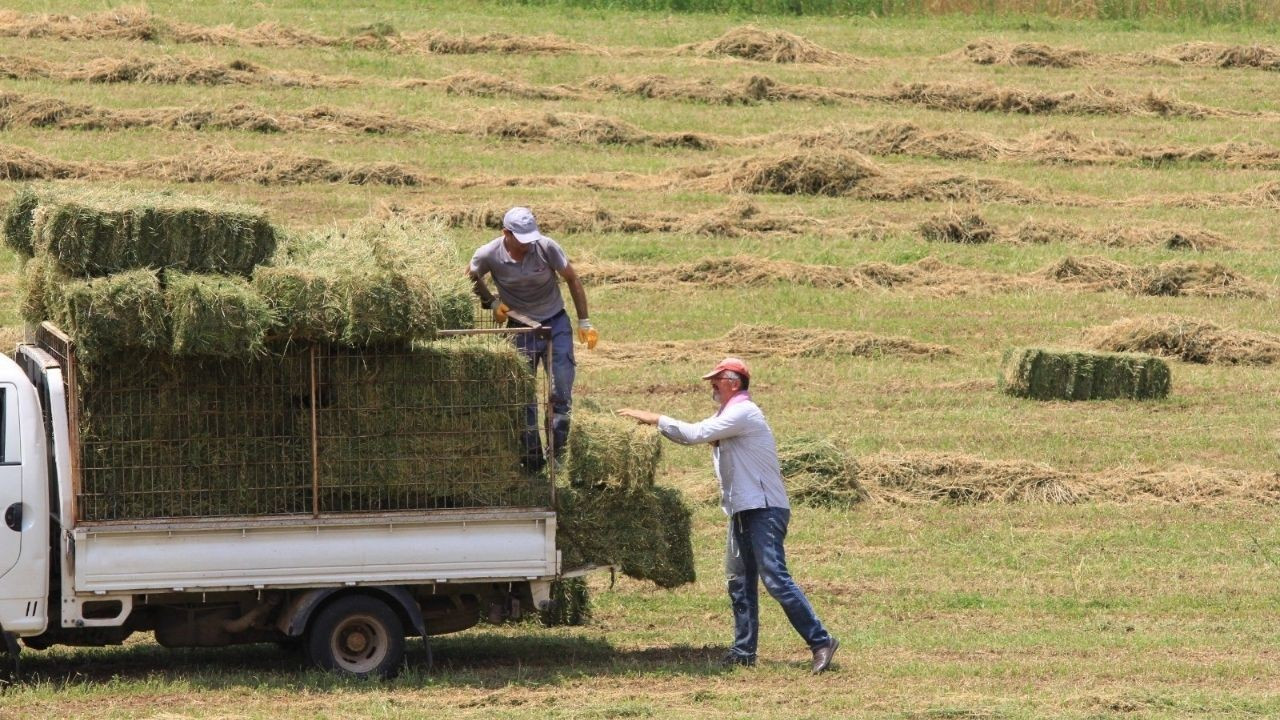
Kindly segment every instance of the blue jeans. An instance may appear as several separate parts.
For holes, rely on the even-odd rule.
[[[552,431],[555,454],[559,458],[565,450],[569,431],[573,385],[576,371],[573,343],[573,333],[567,313],[563,310],[540,323],[551,328],[550,343],[552,347],[551,386],[550,400],[553,414]],[[545,463],[539,430],[541,426],[537,404],[533,403],[527,407],[524,433],[522,439],[525,455],[525,464],[532,470],[540,469]],[[535,375],[539,364],[545,365],[547,340],[529,332],[515,336],[516,347],[526,356]],[[508,327],[524,327],[510,321]]]
[[[784,508],[761,508],[735,513],[730,519],[726,565],[727,587],[734,616],[735,636],[731,652],[747,658],[755,658],[758,641],[758,580],[762,581],[769,594],[780,604],[793,627],[811,649],[826,644],[832,638],[816,615],[803,592],[793,580],[786,566],[784,543],[791,511]]]

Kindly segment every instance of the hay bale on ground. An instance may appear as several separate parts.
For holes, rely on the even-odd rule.
[[[1166,361],[1146,355],[1060,351],[1037,348],[1014,348],[1005,353],[999,378],[1000,390],[1012,396],[1043,400],[1149,399],[1164,398],[1170,392],[1171,376]]]
[[[850,506],[868,499],[868,494],[859,477],[859,467],[856,459],[834,444],[830,439],[815,437],[796,437],[779,442],[778,455],[781,471],[786,483],[790,497],[798,502],[823,506]]]
[[[1086,332],[1086,341],[1091,347],[1110,352],[1139,352],[1177,358],[1187,362],[1210,364],[1238,364],[1261,365],[1280,362],[1280,336],[1260,333],[1226,329],[1207,321],[1168,315],[1121,319],[1107,326],[1096,327]]]
[[[266,301],[243,278],[232,276],[189,274],[170,272],[165,275],[165,298],[169,316],[173,354],[178,356],[189,355],[250,358],[264,354],[266,331],[278,321]]]
[[[66,273],[78,276],[100,276],[126,270],[146,267],[194,272],[248,274],[276,250],[276,231],[260,209],[167,192],[127,192],[114,189],[37,187],[33,191],[37,203],[30,226],[32,251],[50,255]],[[32,201],[26,194],[18,198],[28,207]]]
[[[991,242],[995,236],[995,231],[977,212],[961,213],[951,209],[944,213],[932,216],[919,225],[919,231],[926,240],[938,242],[950,242],[966,244],[981,244]]]
[[[568,443],[567,472],[571,483],[576,486],[590,488],[639,489],[652,487],[662,452],[661,437],[653,428],[605,413],[579,411],[574,413]]]
[[[327,230],[303,237],[284,249],[271,266],[255,271],[254,284],[280,318],[271,335],[284,339],[335,342],[356,346],[405,343],[415,339],[431,339],[439,329],[471,327],[474,312],[470,284],[457,269],[463,265],[456,246],[445,237],[439,223],[419,224],[395,218],[379,222],[363,221],[347,231]]]

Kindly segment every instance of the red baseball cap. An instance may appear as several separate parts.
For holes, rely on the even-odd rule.
[[[743,360],[733,357],[728,357],[719,362],[712,371],[702,376],[702,379],[707,380],[714,378],[723,372],[727,371],[731,371],[749,379],[750,372],[746,364]]]

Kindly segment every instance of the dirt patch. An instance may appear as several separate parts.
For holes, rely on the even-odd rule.
[[[716,358],[732,355],[799,358],[892,356],[927,359],[954,354],[952,349],[941,345],[919,342],[907,337],[878,335],[867,332],[792,328],[764,325],[738,325],[721,337],[686,341],[654,341],[638,343],[603,343],[592,353],[580,355],[580,362],[628,365],[657,362],[669,362],[699,357]]]
[[[1262,333],[1223,328],[1209,321],[1166,315],[1122,319],[1109,325],[1091,328],[1085,332],[1085,341],[1090,347],[1111,352],[1138,352],[1176,358],[1188,362],[1205,364],[1252,365],[1265,365],[1280,362],[1280,336]]]
[[[863,98],[893,104],[909,104],[943,111],[998,112],[1020,114],[1127,115],[1199,118],[1218,116],[1251,115],[1186,102],[1152,92],[1141,95],[1126,94],[1106,89],[1092,89],[1087,91],[1054,93],[977,84],[938,83],[897,84],[887,90],[862,94]]]
[[[748,25],[728,30],[718,38],[704,42],[678,46],[673,53],[709,57],[719,57],[726,56],[761,62],[784,63],[806,63],[836,65],[847,65],[864,64],[861,60],[848,55],[830,50],[790,32],[765,30],[752,25]]]
[[[1041,276],[1054,282],[1085,287],[1095,291],[1116,290],[1139,295],[1265,298],[1273,296],[1271,288],[1239,274],[1218,263],[1187,261],[1171,261],[1157,265],[1132,266],[1097,256],[1067,257],[1042,271]]]

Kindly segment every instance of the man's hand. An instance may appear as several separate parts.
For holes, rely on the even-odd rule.
[[[628,408],[624,408],[616,412],[620,416],[630,418],[644,424],[657,425],[660,417],[660,415],[656,413],[640,410]]]
[[[581,318],[578,322],[578,329],[577,333],[579,342],[587,345],[588,350],[593,350],[598,342],[598,332],[593,326],[590,320],[586,318]]]
[[[496,300],[493,309],[493,317],[496,323],[502,324],[506,322],[508,318],[508,313],[510,309],[506,304]]]

